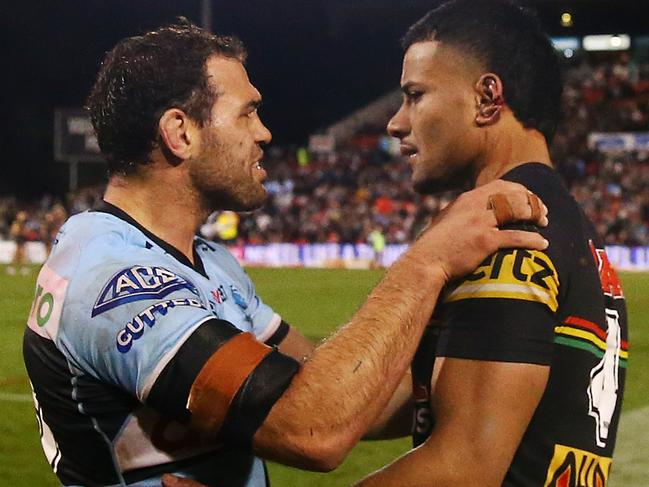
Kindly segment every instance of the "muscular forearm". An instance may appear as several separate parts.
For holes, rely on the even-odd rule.
[[[412,433],[414,400],[412,392],[412,376],[409,369],[402,379],[399,385],[386,406],[372,424],[363,437],[364,440],[374,440],[393,439],[408,436]]]
[[[338,463],[363,434],[387,403],[404,374],[408,366],[445,281],[444,273],[429,264],[413,261],[416,257],[406,255],[394,265],[351,321],[315,351],[294,379],[290,387],[273,408],[266,421],[255,437],[255,448],[264,456],[300,467],[328,469]],[[309,439],[307,448],[324,449],[324,454],[315,456],[330,459],[323,465],[311,465],[311,452],[301,452],[305,444],[305,437]],[[279,452],[275,447],[279,438],[288,443],[294,442],[296,446]]]

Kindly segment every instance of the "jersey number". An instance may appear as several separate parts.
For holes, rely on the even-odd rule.
[[[618,376],[621,342],[621,331],[619,323],[619,315],[617,311],[607,308],[606,313],[607,331],[606,350],[601,360],[590,372],[590,382],[587,390],[589,401],[589,413],[596,421],[596,439],[598,447],[605,447],[608,437],[610,424],[613,416],[618,398],[619,380]]]

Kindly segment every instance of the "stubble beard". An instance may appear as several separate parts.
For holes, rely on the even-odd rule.
[[[434,176],[430,175],[414,179],[413,177],[413,187],[416,192],[423,195],[431,195],[448,191],[466,191],[472,187],[474,177],[471,165],[467,163],[463,166],[454,168],[443,174]]]
[[[212,135],[206,135],[203,142],[204,151],[193,161],[189,172],[192,185],[197,192],[203,209],[210,212],[219,210],[246,211],[252,211],[262,206],[266,199],[266,192],[262,185],[254,179],[246,162],[239,160],[232,156],[228,146],[220,142]]]

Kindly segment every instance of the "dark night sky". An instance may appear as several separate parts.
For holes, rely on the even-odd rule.
[[[245,42],[250,52],[248,67],[251,78],[264,95],[262,117],[273,132],[276,143],[303,143],[308,134],[335,121],[398,85],[401,56],[398,39],[409,25],[438,2],[432,0],[213,0],[213,28],[216,32],[237,34]],[[32,198],[46,191],[59,193],[66,188],[67,167],[53,161],[53,113],[55,108],[81,106],[90,87],[103,54],[122,37],[133,35],[172,21],[177,15],[184,15],[196,23],[200,23],[200,0],[60,0],[56,1],[4,0],[0,6],[0,49],[3,79],[1,141],[3,158],[0,179],[0,195],[11,194]],[[588,0],[536,1],[541,17],[552,34],[570,34],[558,26],[558,15],[568,5],[575,15],[575,32],[640,32],[649,30],[642,20],[649,0],[620,1]]]

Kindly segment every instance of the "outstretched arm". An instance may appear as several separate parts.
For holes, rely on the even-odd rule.
[[[193,421],[207,433],[219,431],[226,420],[258,415],[261,424],[252,437],[252,449],[260,456],[298,467],[319,470],[330,470],[340,463],[385,407],[407,369],[442,288],[449,280],[470,272],[488,255],[502,247],[546,248],[547,242],[537,233],[498,229],[496,224],[531,218],[533,212],[528,202],[528,194],[523,186],[502,181],[495,181],[461,196],[444,210],[407,252],[395,263],[350,322],[315,350],[293,377],[286,389],[278,389],[279,398],[265,403],[262,416],[255,394],[239,368],[232,370],[234,381],[222,369],[223,357],[236,350],[238,361],[247,358],[250,374],[257,374],[261,366],[263,377],[274,381],[273,365],[279,364],[287,370],[286,362],[274,355],[271,361],[259,362],[269,352],[259,349],[264,346],[243,337],[234,337],[217,351],[196,376],[187,403]],[[496,219],[496,212],[489,209],[488,202],[494,193],[503,194],[507,205],[506,218]],[[533,219],[541,226],[547,223],[544,212]],[[266,382],[258,377],[252,383],[263,389]],[[245,431],[251,430],[249,422],[236,424]]]
[[[448,280],[472,271],[489,253],[501,247],[522,246],[543,248],[547,245],[538,234],[497,230],[494,212],[488,209],[489,195],[504,191],[510,201],[514,221],[532,215],[523,186],[510,193],[510,186],[500,180],[461,196],[440,215],[402,258],[395,263],[350,322],[316,350],[294,378],[290,386],[277,402],[254,437],[253,448],[260,456],[298,467],[328,471],[338,466],[388,403],[411,361],[422,334],[435,306],[439,293]]]
[[[384,409],[375,420],[363,437],[364,440],[380,440],[400,438],[408,436],[412,433],[414,399],[412,391],[412,373],[408,370]]]

